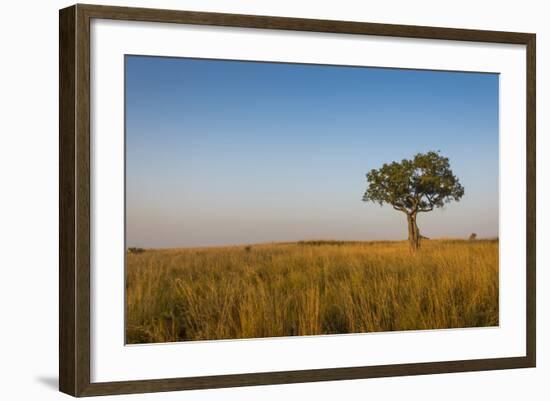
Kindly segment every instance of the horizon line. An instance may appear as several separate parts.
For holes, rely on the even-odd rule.
[[[349,240],[327,239],[320,238],[318,239],[307,239],[284,241],[250,242],[252,243],[237,243],[214,245],[181,246],[152,247],[142,246],[127,246],[126,251],[133,249],[158,250],[183,249],[197,249],[222,248],[256,246],[269,245],[285,245],[305,243],[305,244],[319,242],[329,245],[332,243],[336,244],[343,243],[355,244],[364,243],[400,242],[407,242],[409,239],[387,239],[365,240]],[[465,241],[469,242],[482,241],[498,241],[500,236],[488,236],[486,237],[477,237],[472,240],[462,237],[434,237],[422,239],[424,241]]]

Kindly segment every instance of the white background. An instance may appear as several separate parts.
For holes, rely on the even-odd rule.
[[[92,166],[91,193],[92,362],[91,379],[95,382],[310,369],[453,360],[525,356],[525,270],[517,267],[525,265],[525,248],[516,246],[525,242],[525,46],[336,35],[205,27],[100,20],[92,22],[91,85]],[[137,54],[318,63],[380,66],[448,70],[500,72],[500,151],[507,162],[501,163],[500,198],[500,327],[468,329],[359,334],[342,336],[318,336],[237,341],[180,342],[172,344],[124,347],[124,163],[124,54]],[[219,46],[220,34],[225,45]]]
[[[1,325],[0,336],[0,391],[5,399],[59,399],[67,397],[55,391],[57,376],[57,167],[58,159],[57,146],[57,66],[57,9],[71,3],[55,0],[44,2],[14,2],[4,6],[0,37],[2,49],[0,84],[1,113],[0,124],[0,165],[2,189],[0,200],[0,238],[3,274],[0,284]],[[509,371],[484,372],[261,387],[117,397],[121,399],[149,399],[242,400],[294,398],[333,399],[337,397],[356,399],[372,398],[439,400],[483,399],[547,399],[550,391],[544,379],[550,374],[550,355],[543,338],[549,323],[544,315],[550,301],[550,297],[542,291],[547,280],[544,267],[549,261],[548,241],[550,217],[542,206],[549,201],[550,190],[542,187],[547,178],[549,143],[543,134],[548,128],[548,118],[543,115],[550,106],[548,99],[549,83],[544,71],[550,68],[549,54],[550,28],[547,24],[544,2],[464,1],[459,2],[395,1],[368,3],[363,1],[315,2],[297,1],[214,1],[120,1],[117,5],[143,6],[302,17],[536,32],[538,36],[538,187],[538,351],[538,368]]]

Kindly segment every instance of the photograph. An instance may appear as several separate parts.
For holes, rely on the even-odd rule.
[[[283,62],[124,55],[125,160],[125,270],[125,343],[135,344],[396,332],[401,331],[499,327],[499,73],[384,68],[373,66],[309,64]]]

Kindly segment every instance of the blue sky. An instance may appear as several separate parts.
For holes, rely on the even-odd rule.
[[[323,238],[352,240],[405,239],[407,235],[406,216],[389,207],[360,201],[366,186],[365,173],[387,162],[412,157],[415,153],[438,150],[450,159],[451,167],[465,188],[465,195],[461,201],[418,217],[418,225],[423,235],[430,237],[466,237],[474,231],[481,237],[498,236],[498,155],[498,74],[431,71],[154,57],[126,56],[126,217],[128,246],[159,247],[205,246]]]

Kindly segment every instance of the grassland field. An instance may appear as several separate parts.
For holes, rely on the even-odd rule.
[[[130,344],[144,343],[308,335],[495,326],[499,324],[499,277],[498,240],[425,240],[417,253],[410,253],[407,241],[367,242],[312,241],[219,247],[146,250],[142,252],[126,253],[126,342]]]

